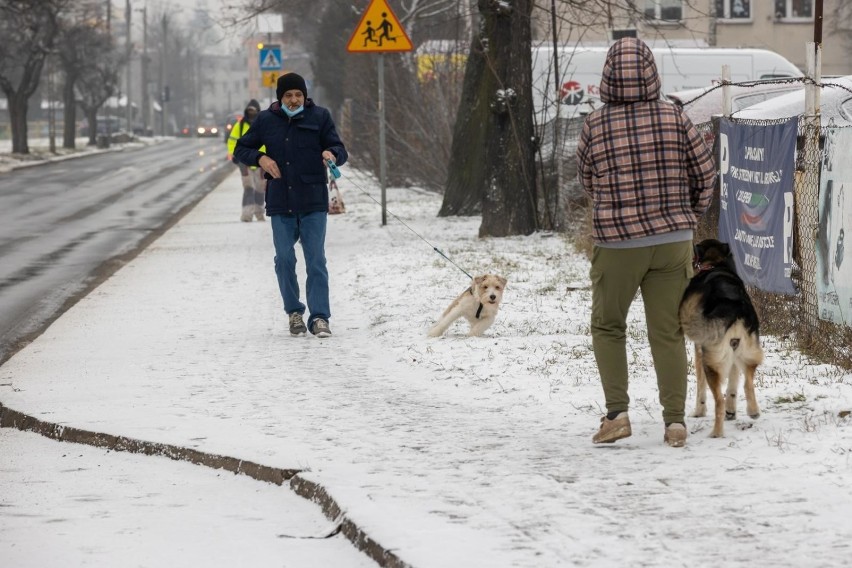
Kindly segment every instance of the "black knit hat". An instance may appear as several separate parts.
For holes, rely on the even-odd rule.
[[[276,91],[277,99],[280,101],[285,92],[292,90],[301,90],[305,98],[307,98],[307,90],[306,83],[303,77],[295,73],[288,73],[278,78]]]

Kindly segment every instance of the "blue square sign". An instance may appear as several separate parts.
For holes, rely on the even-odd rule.
[[[264,71],[279,70],[282,66],[281,46],[266,46],[259,50],[259,64],[260,70]]]

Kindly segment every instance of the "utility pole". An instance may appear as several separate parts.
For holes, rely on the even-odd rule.
[[[162,136],[166,136],[166,108],[169,96],[166,92],[168,88],[165,84],[165,72],[167,45],[168,15],[164,13],[161,18],[162,36],[162,44],[160,53],[159,79],[158,84],[161,107],[160,122],[160,132]]]
[[[810,80],[805,86],[805,111],[800,120],[800,129],[804,133],[803,156],[801,174],[795,178],[798,182],[794,186],[797,215],[797,231],[799,256],[798,261],[799,266],[816,266],[814,252],[817,248],[815,238],[819,224],[819,180],[821,163],[820,152],[821,117],[820,113],[823,0],[815,0],[814,35],[814,42],[808,42],[806,49],[806,79]],[[802,270],[801,294],[808,329],[816,331],[819,321],[816,270]]]
[[[270,86],[270,100],[272,101],[276,100],[276,86]],[[272,44],[272,34],[271,29],[267,34],[267,44],[270,45]],[[264,73],[261,71],[261,75]],[[283,67],[283,60],[282,65]]]
[[[128,134],[132,133],[132,115],[131,92],[131,61],[132,53],[131,30],[131,19],[132,12],[130,0],[126,0],[126,53],[127,57],[126,68],[126,115]]]
[[[112,45],[111,25],[112,11],[112,0],[107,0],[107,19],[106,23],[107,33],[110,43],[110,48]],[[109,98],[108,98],[105,106],[106,122],[106,143],[108,146],[111,141],[111,129],[109,107]],[[88,126],[90,129],[95,128],[94,124]],[[95,132],[95,136],[97,136],[97,132]]]
[[[149,85],[148,72],[149,65],[148,48],[147,17],[147,2],[142,9],[135,10],[143,14],[143,54],[141,66],[142,80],[142,109],[143,135],[147,135],[150,115]]]

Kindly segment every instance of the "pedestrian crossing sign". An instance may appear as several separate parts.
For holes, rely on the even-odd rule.
[[[261,71],[265,71],[280,70],[282,65],[281,46],[273,45],[271,46],[266,46],[259,50],[259,66]]]
[[[354,31],[347,46],[347,51],[354,52],[380,53],[385,52],[403,52],[412,51],[413,47],[411,41],[395,15],[388,5],[386,0],[371,0],[358,25]]]

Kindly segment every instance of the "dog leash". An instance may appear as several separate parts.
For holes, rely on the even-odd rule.
[[[431,243],[418,233],[395,214],[386,208],[385,209],[388,214],[389,214],[405,227],[429,246],[437,253],[467,276],[470,280],[474,279],[471,275],[452,260],[442,251]],[[347,180],[362,193],[368,197],[381,207],[381,202],[377,200],[368,192],[357,183],[350,178]],[[336,177],[340,177],[339,171]]]

